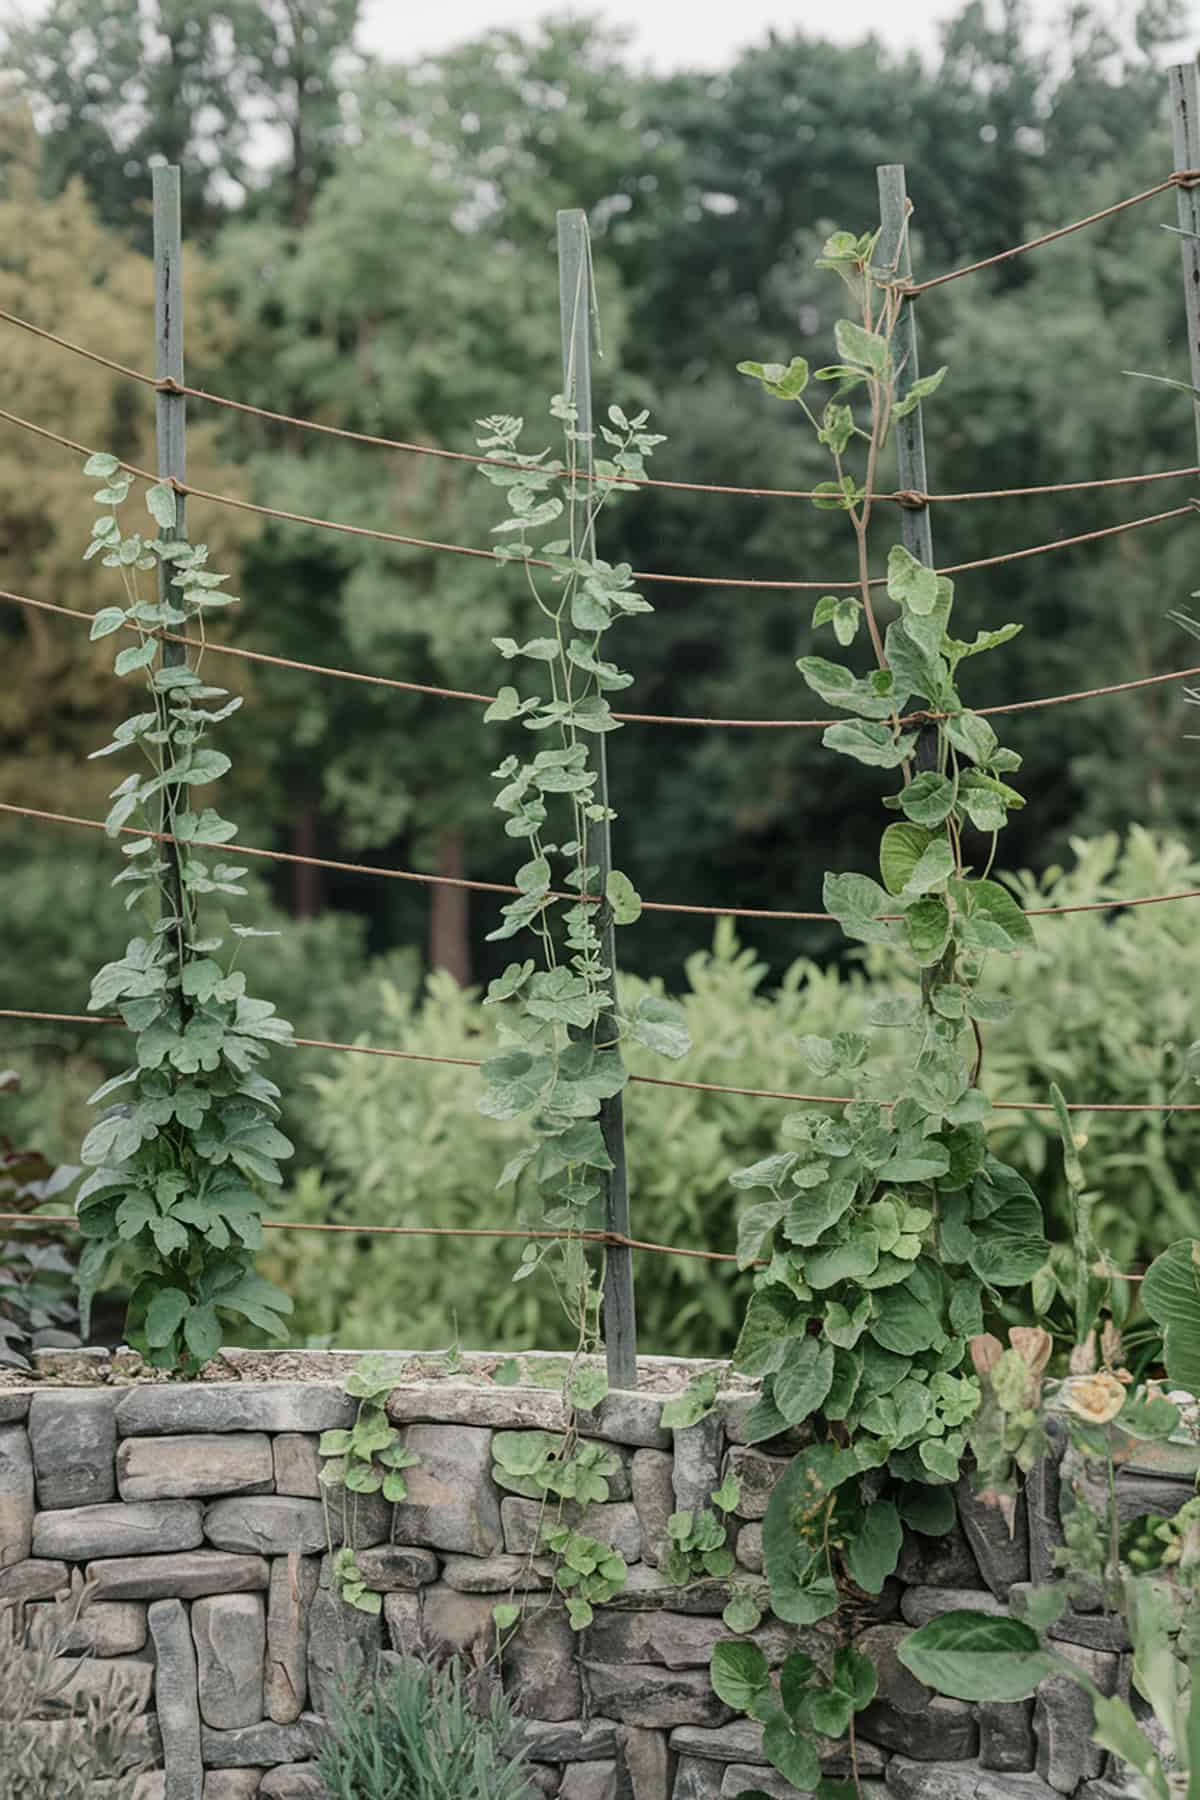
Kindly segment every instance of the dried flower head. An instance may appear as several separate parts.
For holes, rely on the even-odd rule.
[[[1111,1372],[1101,1371],[1095,1374],[1070,1379],[1064,1386],[1064,1398],[1069,1409],[1077,1416],[1092,1424],[1101,1425],[1111,1422],[1121,1412],[1126,1396],[1124,1384]]]

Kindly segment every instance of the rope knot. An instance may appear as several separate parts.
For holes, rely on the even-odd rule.
[[[929,496],[924,491],[916,489],[905,489],[897,491],[894,497],[899,504],[911,510],[919,510],[927,508],[929,504]]]
[[[1174,172],[1169,178],[1170,184],[1186,189],[1190,189],[1200,184],[1200,170],[1184,170]]]
[[[164,376],[154,380],[152,384],[157,392],[183,397],[187,391],[174,377]]]

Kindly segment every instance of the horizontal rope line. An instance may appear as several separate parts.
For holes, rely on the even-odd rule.
[[[1200,179],[1200,171],[1176,171],[1156,185],[1112,204],[1071,223],[987,257],[919,283],[907,284],[901,291],[912,298],[957,279],[1007,261],[1097,223],[1124,210],[1154,198],[1176,186],[1194,186]]]
[[[769,1090],[630,1074],[631,1084],[830,1106],[858,1104],[860,1096],[836,1096],[777,1090]],[[481,1059],[452,1058],[360,1044],[294,1038],[293,1045],[434,1064],[481,1068]],[[1149,1113],[1170,1112],[1200,1112],[1200,1103],[1067,1103],[1067,1112]],[[120,1015],[82,1015],[0,1008],[0,1017],[34,1021],[100,1025],[124,1025]],[[1054,1104],[1023,1101],[989,1101],[990,1110],[1053,1113]],[[897,1104],[896,1100],[870,1100],[871,1104],[887,1110]]]
[[[153,484],[163,480],[178,493],[263,516],[355,536],[433,551],[497,561],[494,551],[341,522],[267,506],[197,487],[174,478],[161,477],[122,459],[118,466]],[[1017,561],[1103,539],[1186,515],[1195,508],[1192,503],[1111,526],[987,557],[940,567],[935,573],[949,576]],[[631,577],[640,582],[763,591],[803,591],[860,590],[860,580],[782,580],[662,573],[634,570]],[[0,418],[85,457],[95,453],[94,449],[1,408]],[[543,558],[520,558],[522,566],[552,568]],[[870,577],[869,587],[886,587],[887,577]]]
[[[524,891],[516,886],[335,860],[243,845],[236,842],[217,843],[211,840],[193,839],[188,842],[194,847],[269,860],[419,883],[515,896]],[[703,906],[642,900],[642,910],[720,918],[737,917],[810,922],[834,922],[836,916],[826,912]],[[1089,912],[1113,911],[1200,897],[1200,888],[1170,893],[1020,910],[1028,917],[1047,917]],[[0,801],[0,813],[105,832],[104,822]],[[117,828],[121,834],[163,842],[177,842],[173,835],[123,824]],[[548,900],[595,903],[597,896],[550,890]],[[900,922],[902,914],[876,915],[878,922]]]
[[[483,454],[459,451],[357,431],[258,406],[132,368],[52,332],[1,308],[0,319],[74,354],[158,391],[177,394],[286,425],[358,443],[446,460],[523,471],[527,465]],[[1200,474],[1200,464],[1175,469],[1115,477],[994,490],[935,493],[917,489],[877,492],[873,498],[913,507],[938,504],[1032,496],[1148,483]],[[575,480],[684,491],[752,497],[780,497],[811,500],[825,497],[820,491],[691,482],[644,476],[610,476],[582,469],[575,471]]]
[[[314,674],[444,698],[491,704],[496,696],[412,682],[291,659],[209,640],[201,641],[175,633],[161,632],[156,635],[201,653],[214,653]],[[993,716],[1097,698],[1200,676],[1200,665],[1182,670],[1062,694],[975,708],[979,716]],[[614,712],[612,716],[623,723],[719,728],[786,729],[824,729],[847,720],[843,718],[771,720]],[[96,615],[1,589],[1,600],[90,624]],[[927,723],[949,716],[936,711],[902,714],[898,724]],[[126,629],[136,631],[136,626],[127,623]]]

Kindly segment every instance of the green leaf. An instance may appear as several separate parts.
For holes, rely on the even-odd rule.
[[[949,942],[952,926],[951,916],[943,899],[931,896],[918,900],[905,910],[904,928],[910,950],[921,967],[931,967],[940,961]]]
[[[950,885],[950,894],[961,915],[960,932],[964,943],[973,948],[1009,950],[1035,942],[1032,926],[1013,896],[998,883],[990,880],[955,880]]]
[[[944,726],[947,737],[954,748],[967,756],[977,764],[988,764],[998,745],[995,733],[985,719],[969,711],[964,711],[945,719]]]
[[[717,1394],[718,1378],[716,1372],[709,1372],[692,1380],[684,1392],[668,1400],[662,1407],[661,1422],[665,1429],[686,1429],[696,1424],[713,1410]]]
[[[498,1631],[503,1632],[511,1629],[519,1623],[521,1616],[521,1610],[520,1606],[510,1602],[503,1602],[494,1606],[492,1610],[492,1617]]]
[[[641,916],[642,901],[629,878],[618,870],[611,870],[606,881],[606,898],[612,911],[614,923],[619,926],[633,923]]]
[[[796,1730],[784,1712],[777,1712],[768,1719],[763,1732],[763,1752],[771,1766],[777,1769],[792,1786],[803,1792],[813,1792],[817,1789],[821,1775],[820,1760],[815,1744],[806,1732]]]
[[[869,1335],[882,1347],[902,1357],[910,1357],[928,1349],[944,1336],[939,1318],[906,1285],[884,1290],[877,1295],[878,1315],[869,1326]]]
[[[899,895],[905,888],[931,842],[945,840],[932,840],[929,832],[920,826],[912,823],[894,823],[887,827],[882,836],[880,848],[880,868],[884,884],[890,895]]]
[[[859,1473],[855,1455],[830,1444],[816,1444],[797,1454],[773,1489],[763,1523],[764,1566],[771,1592],[772,1609],[785,1623],[812,1624],[836,1611],[840,1602],[837,1585],[830,1574],[822,1551],[813,1552],[801,1537],[802,1528],[817,1521],[839,1486]]]
[[[187,1294],[180,1289],[168,1287],[157,1293],[147,1309],[145,1320],[146,1341],[154,1348],[161,1348],[170,1343],[189,1310],[191,1303]]]
[[[899,1505],[900,1517],[909,1528],[924,1536],[941,1537],[951,1533],[957,1518],[957,1508],[953,1491],[947,1488],[914,1483],[902,1489]]]
[[[146,667],[154,661],[158,653],[159,647],[157,640],[151,639],[140,644],[129,646],[118,653],[114,663],[115,674],[123,676],[140,668]]]
[[[780,1364],[786,1344],[798,1321],[802,1324],[803,1316],[792,1296],[764,1287],[751,1295],[732,1357],[734,1368],[751,1379],[772,1373]]]
[[[909,819],[919,826],[931,829],[942,823],[952,811],[955,801],[954,783],[946,777],[931,771],[924,771],[916,776],[899,797],[902,810]]]
[[[809,381],[809,365],[803,357],[793,356],[787,365],[776,363],[765,364],[755,361],[742,361],[736,364],[737,371],[759,381],[765,391],[774,397],[784,400],[796,400],[802,394]]]
[[[948,371],[947,366],[943,366],[928,376],[918,378],[912,385],[905,396],[894,403],[892,410],[892,418],[897,421],[911,414],[922,401],[938,390]]]
[[[828,1395],[833,1382],[834,1352],[832,1345],[812,1336],[806,1336],[788,1343],[774,1383],[774,1403],[789,1425],[800,1424],[818,1410]]]
[[[627,1021],[630,1036],[645,1047],[673,1060],[677,1060],[685,1056],[691,1047],[691,1037],[683,1009],[675,1003],[652,994],[644,994],[639,999],[635,1012]]]
[[[900,766],[911,754],[916,742],[915,733],[905,733],[895,736],[889,726],[861,720],[853,720],[838,723],[825,729],[822,740],[825,747],[850,756],[869,766],[891,769]]]
[[[939,578],[934,570],[917,561],[903,545],[894,545],[889,552],[887,580],[888,595],[891,599],[919,616],[931,614],[939,598]]]
[[[117,472],[121,465],[117,457],[108,452],[94,452],[85,461],[82,472],[87,476],[107,479]]]
[[[823,884],[823,905],[841,926],[847,936],[868,943],[896,943],[898,935],[898,925],[878,916],[895,912],[897,908],[886,890],[866,876],[851,874],[826,874]]]
[[[770,1669],[764,1652],[756,1644],[733,1641],[720,1641],[713,1648],[710,1666],[711,1685],[718,1698],[738,1712],[753,1714],[771,1694]]]
[[[175,491],[169,482],[164,481],[148,488],[145,495],[148,510],[163,531],[173,533],[176,526],[177,500]]]
[[[947,837],[934,837],[911,871],[906,887],[906,893],[920,895],[943,886],[955,872],[955,857]]]
[[[871,1229],[861,1229],[847,1242],[817,1248],[809,1252],[804,1263],[804,1278],[813,1289],[823,1290],[845,1281],[856,1283],[862,1282],[873,1273],[879,1262],[879,1241],[877,1232]]]
[[[125,613],[122,608],[108,607],[99,610],[94,616],[89,635],[92,640],[100,639],[121,628],[125,622]]]
[[[896,1569],[903,1540],[903,1529],[895,1504],[889,1500],[877,1500],[865,1508],[860,1525],[849,1538],[844,1553],[847,1568],[852,1578],[866,1593],[877,1594],[881,1592],[884,1582]]]
[[[752,1590],[746,1587],[739,1587],[726,1605],[722,1613],[722,1621],[728,1630],[741,1635],[754,1631],[762,1621],[762,1612]]]
[[[1139,1725],[1129,1705],[1120,1698],[1094,1694],[1092,1698],[1093,1724],[1093,1741],[1136,1769],[1151,1782],[1148,1798],[1165,1800],[1168,1792],[1157,1753],[1152,1742]]]
[[[1173,1385],[1195,1394],[1200,1393],[1200,1241],[1189,1239],[1175,1242],[1152,1262],[1141,1285],[1140,1296],[1146,1311],[1164,1331],[1164,1357],[1169,1379]]]
[[[852,320],[840,319],[835,323],[835,338],[838,354],[844,362],[867,370],[876,375],[882,375],[888,366],[891,357],[887,337],[868,331]]]
[[[1008,1703],[1032,1697],[1042,1679],[1059,1670],[1054,1658],[1041,1650],[1037,1634],[1029,1626],[1014,1618],[955,1610],[938,1616],[903,1639],[896,1648],[900,1662],[919,1680],[936,1692],[963,1700]]]

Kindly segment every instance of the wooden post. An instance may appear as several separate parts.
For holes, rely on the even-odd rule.
[[[591,380],[592,276],[587,217],[581,209],[557,213],[560,311],[565,398],[577,408],[576,430],[584,436],[577,446],[578,462],[590,474],[594,460]],[[626,1246],[607,1246],[602,1310],[610,1386],[629,1389],[637,1387],[636,1326],[632,1251]],[[631,1232],[622,1095],[601,1102],[600,1125],[613,1169],[604,1176],[606,1230],[626,1236]],[[599,868],[598,889],[603,897],[611,865],[611,835],[607,819],[588,827],[584,861]],[[610,908],[603,898],[595,911],[603,959],[610,971],[614,995],[617,976],[614,927]],[[596,733],[594,755],[598,770],[597,801],[608,806],[606,738]],[[615,1019],[606,1012],[598,1022],[598,1038],[611,1042],[617,1035]],[[590,526],[578,552],[585,557],[594,555],[594,535]]]
[[[906,281],[911,275],[910,239],[907,224],[909,209],[904,164],[879,165],[877,172],[881,227],[875,258],[876,266]],[[900,489],[928,491],[921,405],[894,427],[897,447]],[[902,299],[893,336],[893,349],[899,370],[896,383],[896,396],[903,399],[919,376],[916,318],[912,299]],[[901,528],[904,545],[919,562],[933,567],[932,531],[928,505],[901,508]]]
[[[1200,386],[1200,188],[1179,186],[1177,192],[1179,225],[1182,231],[1192,234],[1180,238],[1184,274],[1186,315],[1192,385]],[[1195,63],[1173,66],[1169,73],[1169,89],[1174,141],[1174,166],[1176,171],[1200,169],[1200,84]],[[1198,448],[1200,444],[1200,401],[1193,406]]]
[[[179,166],[169,165],[153,168],[153,242],[156,379],[169,378],[181,384],[184,378],[183,335],[181,191]],[[156,394],[156,466],[160,480],[186,478],[185,438],[186,396],[159,389]],[[167,876],[168,901],[177,919],[185,917],[185,901],[176,858],[167,856],[172,868]],[[187,649],[179,643],[164,639],[161,649],[161,665],[169,667],[187,663]],[[180,792],[179,788],[162,792],[161,829],[169,833]],[[160,603],[176,598],[170,583],[172,565],[159,563],[158,588]],[[186,536],[186,496],[176,492],[174,537]]]

